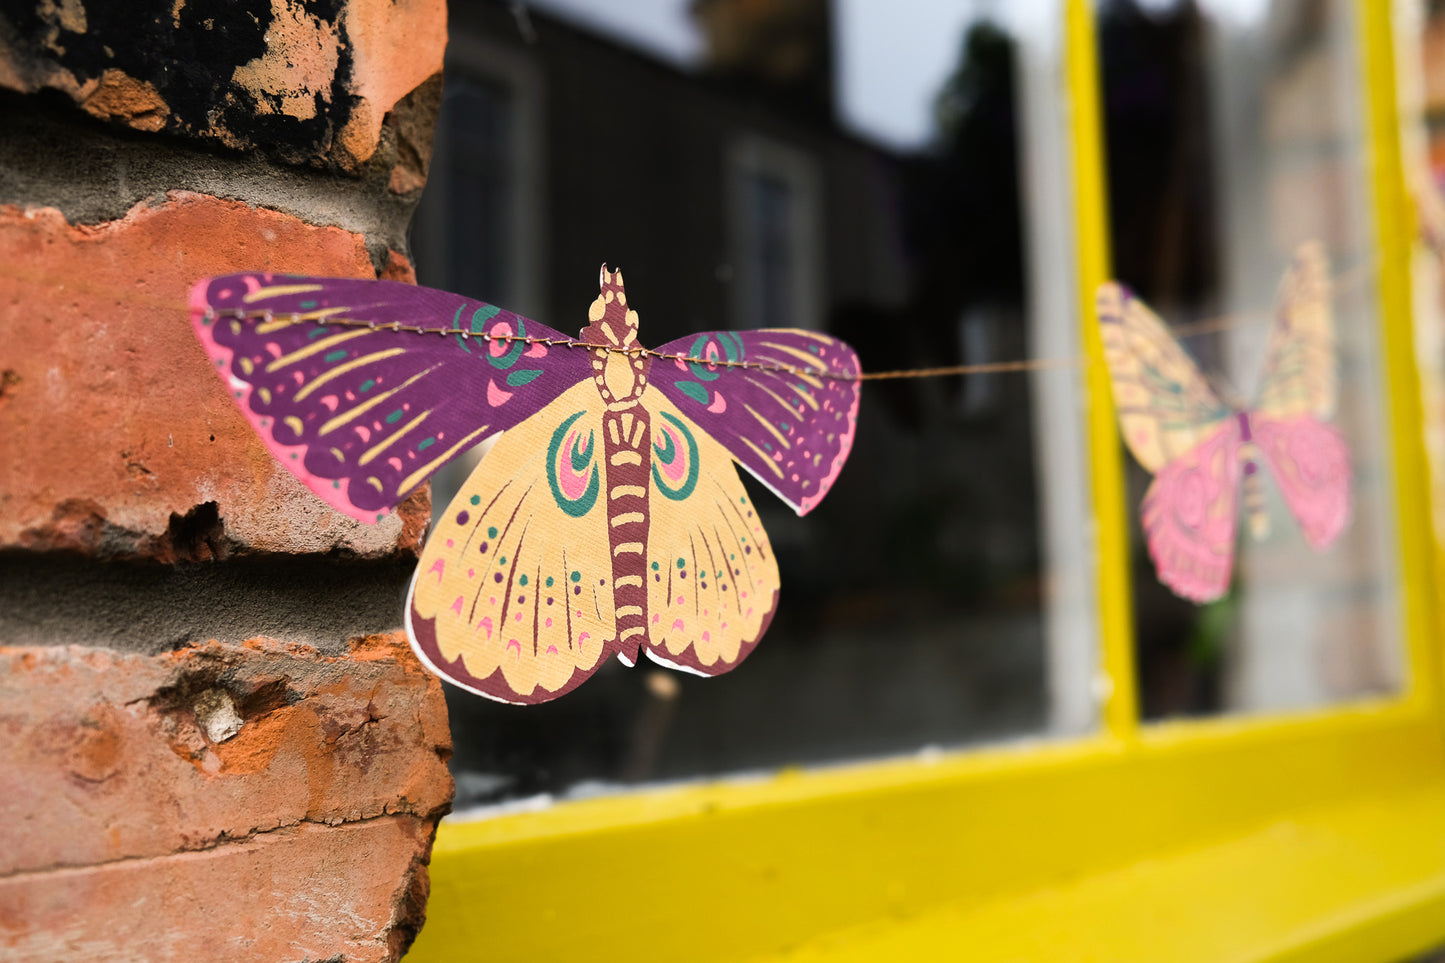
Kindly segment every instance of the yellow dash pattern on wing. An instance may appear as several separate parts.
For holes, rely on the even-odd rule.
[[[827,370],[827,365],[814,355],[791,346],[767,341],[759,343],[763,347],[772,348],[793,356],[807,363],[809,367],[818,370]]]
[[[748,447],[781,479],[783,475],[782,469],[776,464],[773,459],[766,454],[748,439],[744,437],[738,438]]]
[[[342,426],[358,417],[377,405],[381,404],[407,387],[429,374],[436,367],[434,366],[415,375],[397,387],[381,394],[358,406],[331,419],[322,426],[319,433],[324,435]]]
[[[304,385],[294,396],[294,401],[301,401],[320,386],[332,379],[364,365],[404,353],[405,349],[401,348],[394,348],[359,357],[350,362],[331,369]]]
[[[611,457],[609,462],[613,465],[632,464],[641,464],[642,459],[640,454],[635,451],[624,451],[615,452]]]
[[[744,404],[744,409],[750,414],[773,435],[784,449],[790,449],[791,446],[784,435],[774,426],[748,405]]]
[[[783,333],[802,337],[806,337],[830,345],[836,343],[836,339],[830,336],[803,329],[790,328],[770,329],[761,329],[763,333]]]
[[[645,521],[645,516],[640,512],[629,512],[622,513],[610,519],[610,523],[611,527],[618,527],[625,524]]]
[[[618,607],[615,610],[615,617],[621,619],[629,616],[642,615],[643,611],[640,606],[632,605]]]
[[[787,383],[788,387],[802,399],[807,404],[814,410],[818,410],[820,406],[818,402],[813,395],[790,383]]]
[[[614,557],[624,553],[641,554],[644,552],[644,545],[640,542],[630,542],[617,545],[613,552]]]
[[[331,316],[344,313],[347,309],[343,307],[332,307],[293,315],[289,313],[281,317],[275,317],[269,321],[264,321],[256,326],[255,333],[260,334],[267,334],[283,328],[303,323],[320,321]]]
[[[749,375],[746,380],[753,385],[774,399],[778,404],[786,409],[791,410],[791,406],[784,398],[773,391],[762,381],[755,377]]]
[[[617,578],[614,582],[614,588],[638,587],[642,587],[643,583],[642,577],[638,575],[628,575]],[[621,615],[621,610],[618,610],[618,614]]]
[[[482,435],[490,429],[490,425],[485,425],[469,434],[443,453],[436,459],[409,475],[398,487],[398,494],[404,495],[409,493],[411,489],[428,475],[454,456],[457,452],[474,443]]]
[[[385,449],[405,435],[430,415],[431,409],[423,412],[384,440],[364,453],[358,461],[358,465],[366,465]]]
[[[646,490],[642,486],[623,485],[619,485],[612,488],[608,496],[614,500],[623,497],[629,496],[642,497],[646,494]]]
[[[319,291],[324,287],[318,284],[294,284],[290,285],[276,285],[260,288],[243,296],[243,303],[251,303],[269,298]]]
[[[265,371],[271,373],[302,359],[330,349],[343,342],[371,333],[366,329],[355,330],[325,338],[291,353],[280,357],[271,362],[266,366]]]

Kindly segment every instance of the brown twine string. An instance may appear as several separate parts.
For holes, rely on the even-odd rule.
[[[1031,359],[885,371],[848,373],[794,366],[780,363],[721,360],[660,352],[649,348],[623,348],[591,343],[572,338],[537,338],[513,335],[493,335],[456,328],[438,328],[331,317],[317,318],[298,313],[277,314],[271,310],[207,309],[207,317],[323,324],[323,326],[356,327],[483,340],[596,350],[718,367],[777,372],[848,381],[894,380],[1021,372],[1084,366],[1090,361],[1084,357]],[[1246,312],[1171,326],[1175,336],[1183,337],[1218,332],[1245,324],[1272,320],[1274,312]],[[94,295],[111,295],[115,289],[69,280],[63,282],[6,265],[0,268],[0,274],[39,286]],[[1366,261],[1336,277],[1331,291],[1337,296],[1365,282],[1373,271],[1373,263]],[[113,298],[118,303],[138,304],[168,311],[190,309],[167,299],[131,295]]]

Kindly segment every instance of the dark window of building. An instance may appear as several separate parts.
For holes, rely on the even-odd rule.
[[[872,372],[1041,355],[1066,358],[1078,353],[1067,178],[1067,116],[1052,18],[1023,34],[1008,20],[950,6],[893,10],[890,5],[676,0],[668,17],[644,16],[635,8],[550,0],[536,5],[453,3],[446,120],[416,237],[456,239],[457,248],[417,245],[421,277],[499,303],[521,287],[517,309],[565,332],[583,327],[601,262],[623,269],[643,342],[654,346],[696,331],[777,326],[819,329],[849,341]],[[832,491],[814,511],[800,518],[744,473],[782,569],[781,603],[760,646],[737,670],[712,680],[611,662],[570,695],[538,707],[510,708],[450,689],[459,807],[543,793],[577,794],[647,780],[724,776],[769,767],[825,764],[1033,734],[1079,732],[1096,724],[1087,473],[1082,462],[1079,372],[1071,369],[867,384],[852,455]],[[505,206],[508,190],[531,212],[479,228],[462,206]],[[519,262],[495,254],[509,239],[522,239]],[[515,92],[512,107],[483,77]],[[485,270],[461,262],[494,257]]]

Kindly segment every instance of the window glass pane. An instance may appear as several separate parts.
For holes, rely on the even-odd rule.
[[[1221,601],[1195,606],[1160,585],[1139,530],[1137,509],[1151,480],[1127,453],[1130,503],[1134,510],[1134,591],[1142,706],[1145,717],[1298,708],[1393,690],[1400,686],[1400,645],[1387,421],[1382,384],[1367,157],[1354,7],[1345,0],[1207,0],[1187,2],[1115,0],[1103,5],[1100,27],[1115,273],[1172,325],[1223,318],[1182,342],[1226,403],[1247,406],[1260,384],[1277,286],[1298,245],[1313,238],[1323,242],[1334,274],[1340,384],[1334,424],[1343,433],[1354,463],[1353,518],[1343,534],[1323,552],[1310,550],[1273,477],[1261,483],[1268,536],[1255,539],[1241,507],[1233,580]]]
[[[846,0],[635,0],[610,4],[549,0],[535,4],[454,4],[448,82],[432,177],[414,235],[421,281],[503,303],[564,331],[582,328],[601,261],[624,270],[644,343],[655,346],[695,331],[776,326],[822,329],[852,342],[869,371],[1078,355],[1076,298],[1060,56],[1053,3],[892,5]],[[459,805],[633,783],[867,758],[1043,732],[1079,732],[1094,726],[1094,649],[1079,370],[1067,366],[1046,371],[868,383],[852,458],[826,501],[802,519],[745,476],[781,565],[780,607],[760,647],[734,672],[712,680],[612,663],[558,702],[519,710],[451,690]],[[437,481],[439,501],[462,480],[456,475]]]

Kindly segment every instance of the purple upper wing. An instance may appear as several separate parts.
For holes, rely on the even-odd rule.
[[[801,515],[811,510],[829,490],[849,454],[856,429],[860,387],[858,355],[846,343],[819,333],[791,328],[701,333],[673,341],[657,349],[659,354],[704,359],[709,363],[658,358],[647,376],[680,410],[729,450],[735,459]],[[776,366],[777,371],[737,365]]]
[[[471,334],[517,338],[565,338],[559,332],[491,305],[436,290],[398,283],[262,274],[237,274],[203,280],[193,286],[190,302],[192,326],[220,372],[229,377],[233,397],[276,457],[331,506],[363,521],[373,522],[453,457],[491,435],[519,423],[591,373],[585,350],[508,340],[480,340]],[[437,334],[374,329],[369,324],[433,327]]]

